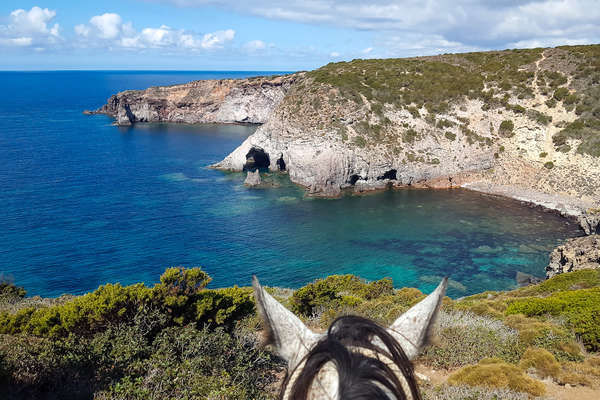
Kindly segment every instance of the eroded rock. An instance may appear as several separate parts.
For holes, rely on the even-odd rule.
[[[596,269],[600,268],[600,236],[596,235],[590,235],[590,236],[568,239],[563,245],[559,246],[551,253],[549,265],[546,268],[546,277],[550,278],[558,274],[586,269]]]
[[[255,171],[249,171],[247,172],[247,176],[244,182],[244,185],[250,187],[254,187],[260,185],[261,183],[260,173],[258,169],[253,170]]]

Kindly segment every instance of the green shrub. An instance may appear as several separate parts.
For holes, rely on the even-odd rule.
[[[506,313],[507,315],[516,314],[523,314],[527,316],[538,316],[549,315],[565,318],[567,326],[574,331],[579,338],[590,351],[598,351],[600,348],[600,288],[593,288],[591,289],[583,289],[571,291],[554,293],[544,298],[530,298],[516,299],[509,304]]]
[[[539,155],[540,158],[544,158],[549,154],[546,152],[541,152]]]
[[[519,338],[520,344],[524,346],[536,347],[544,349],[552,353],[558,359],[562,361],[581,361],[583,357],[581,353],[581,350],[575,341],[575,336],[565,328],[549,322],[527,317],[521,314],[507,316],[504,321],[506,325],[517,330]]]
[[[540,396],[545,394],[545,388],[542,383],[525,375],[522,370],[515,366],[508,364],[496,359],[487,359],[481,361],[478,365],[472,366],[467,366],[452,374],[448,379],[448,383],[454,385],[461,385],[480,386],[496,388],[508,388],[516,391],[528,393],[533,396]]]
[[[367,143],[363,136],[358,136],[354,137],[353,141],[358,147],[362,148],[366,147]]]
[[[517,296],[533,296],[537,295],[546,296],[550,294],[559,292],[600,287],[600,270],[587,269],[572,272],[555,275],[555,276],[538,284],[518,289],[512,293]]]
[[[139,309],[145,307],[161,309],[167,314],[172,325],[184,325],[189,323],[218,325],[229,325],[238,319],[253,312],[254,305],[250,289],[233,288],[212,290],[204,288],[211,278],[199,268],[186,269],[180,268],[169,268],[161,277],[161,282],[152,288],[139,284],[124,287],[119,284],[109,284],[101,286],[95,291],[76,298],[59,305],[43,308],[27,307],[13,314],[5,312],[0,314],[0,333],[28,333],[40,336],[67,336],[71,333],[79,335],[89,335],[103,330],[112,325],[129,321]]]
[[[567,88],[563,87],[562,87],[560,88],[559,88],[554,91],[553,98],[558,101],[562,101],[564,99],[569,95],[569,91]]]
[[[26,289],[17,286],[12,283],[5,280],[0,276],[0,298],[22,298],[26,296]]]
[[[564,102],[565,105],[569,105],[576,104],[578,100],[578,97],[574,94],[570,94],[565,97],[563,102]]]
[[[502,121],[499,127],[499,134],[504,137],[510,137],[514,136],[514,124],[512,120],[505,120],[503,121]]]
[[[370,300],[378,298],[385,295],[389,295],[393,293],[393,285],[391,279],[384,279],[368,283],[353,275],[333,275],[324,279],[320,279],[301,288],[294,292],[290,300],[291,308],[294,312],[308,317],[326,308],[336,309],[342,306],[354,306],[358,303],[352,299],[365,300]]]
[[[544,167],[548,169],[553,169],[554,167],[554,163],[551,161],[547,161],[549,162],[544,163]]]
[[[402,138],[405,143],[412,143],[414,142],[417,137],[418,139],[419,134],[418,132],[411,128],[408,129],[403,131],[402,134]]]
[[[456,134],[447,131],[447,132],[444,133],[444,135],[448,140],[453,141],[456,139]]]
[[[527,117],[533,121],[545,126],[552,122],[552,117],[548,115],[542,113],[538,111],[533,109],[529,109],[526,113]]]

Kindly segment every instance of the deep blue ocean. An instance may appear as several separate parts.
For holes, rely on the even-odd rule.
[[[121,90],[186,82],[190,80],[257,75],[265,73],[235,72],[0,72],[1,93],[0,110],[0,273],[27,289],[29,295],[56,296],[64,293],[81,294],[107,282],[156,282],[166,266],[201,266],[214,278],[210,286],[249,285],[253,272],[267,285],[297,287],[329,274],[353,273],[366,279],[393,278],[396,286],[415,286],[428,293],[445,274],[451,277],[450,296],[457,297],[486,290],[514,288],[516,270],[543,277],[550,250],[566,238],[580,234],[576,226],[560,217],[508,201],[463,190],[442,191],[402,190],[333,200],[309,199],[283,175],[266,176],[275,186],[268,189],[248,189],[243,186],[244,175],[207,169],[208,165],[222,159],[257,128],[253,126],[145,124],[129,128],[114,127],[108,117],[83,115],[82,110],[100,107],[109,96]]]

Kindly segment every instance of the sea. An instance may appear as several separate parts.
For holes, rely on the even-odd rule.
[[[82,110],[100,108],[110,95],[122,90],[180,83],[201,79],[235,78],[278,73],[274,71],[245,72],[201,71],[60,71],[52,72],[0,72],[0,132],[0,279],[11,281],[27,290],[29,296],[54,296],[86,293],[105,283],[156,283],[164,270],[170,266],[202,267],[213,279],[209,287],[248,286],[254,273],[264,285],[296,288],[331,274],[354,274],[370,281],[390,276],[396,287],[411,286],[430,293],[444,276],[450,277],[449,295],[454,298],[489,290],[514,289],[517,270],[542,278],[551,250],[566,239],[581,234],[576,225],[556,215],[517,202],[463,190],[397,190],[332,200],[309,198],[283,174],[269,174],[263,178],[271,184],[263,189],[245,188],[244,175],[206,168],[225,157],[258,128],[250,125],[212,125],[140,124],[125,128],[114,126],[111,118],[101,115],[83,115]]]

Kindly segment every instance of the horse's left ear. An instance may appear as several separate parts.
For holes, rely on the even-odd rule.
[[[429,336],[439,309],[446,291],[448,278],[444,278],[437,288],[429,295],[398,318],[387,330],[399,343],[409,359],[415,358],[420,352],[426,343]]]
[[[253,285],[256,302],[258,310],[269,332],[270,340],[274,345],[277,353],[288,362],[288,366],[289,370],[293,370],[319,339],[322,335],[314,333],[304,325],[302,321],[265,291],[260,284],[256,276],[253,276]]]

